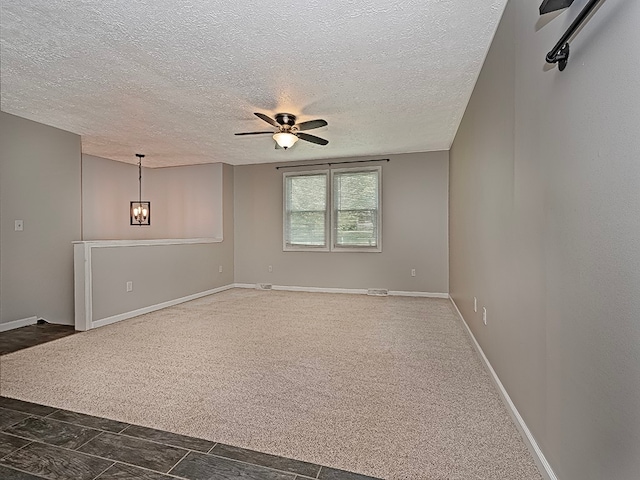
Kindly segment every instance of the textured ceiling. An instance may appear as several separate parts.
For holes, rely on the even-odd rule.
[[[2,0],[0,7],[1,45],[1,110],[82,135],[84,153],[136,164],[135,152],[145,153],[147,167],[219,162],[239,164],[410,152],[449,149],[506,0],[365,0],[354,2],[334,0],[229,2],[225,0],[113,0]],[[331,141],[324,147],[300,141],[290,151],[276,150],[270,135],[235,137],[233,132],[270,130],[269,126],[251,113],[295,113],[301,121],[324,117],[330,125],[310,132]]]

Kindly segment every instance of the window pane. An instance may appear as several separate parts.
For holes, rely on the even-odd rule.
[[[326,247],[327,191],[327,174],[319,174],[292,176],[286,176],[286,196],[285,237],[287,245],[292,246]]]
[[[289,198],[288,211],[324,211],[326,208],[326,174],[316,175],[293,176],[287,177]]]
[[[367,246],[377,247],[377,210],[342,210],[336,212],[336,245],[345,246]]]
[[[359,209],[369,209],[376,210],[378,205],[378,171],[370,171],[368,172],[360,172],[338,173],[334,175],[334,193],[336,201],[336,208],[340,210]]]
[[[325,212],[291,212],[289,218],[290,232],[289,245],[325,246]]]
[[[378,171],[365,171],[363,172],[342,172],[334,174],[334,217],[335,245],[343,247],[378,247],[378,220],[379,186]]]

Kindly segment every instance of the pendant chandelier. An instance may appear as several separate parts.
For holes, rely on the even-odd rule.
[[[139,187],[139,196],[138,201],[130,201],[130,225],[146,226],[150,225],[150,201],[142,201],[141,189],[142,179],[142,171],[141,162],[145,155],[141,154],[135,154],[138,159],[138,167],[139,175],[138,179]]]

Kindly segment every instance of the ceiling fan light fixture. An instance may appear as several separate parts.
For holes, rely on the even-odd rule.
[[[261,113],[256,112],[255,115],[265,122],[279,129],[275,134],[268,131],[260,131],[235,133],[236,136],[271,134],[276,144],[276,148],[282,148],[286,150],[292,146],[299,140],[322,146],[326,146],[330,141],[304,132],[304,131],[328,126],[328,121],[321,119],[317,119],[296,123],[296,116],[288,113],[279,113],[275,115],[275,119]]]
[[[273,135],[273,139],[276,141],[279,146],[286,150],[292,146],[298,141],[298,137],[292,133],[286,132],[278,132]]]

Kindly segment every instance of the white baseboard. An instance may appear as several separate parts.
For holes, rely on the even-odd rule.
[[[98,320],[91,323],[91,328],[95,328],[104,326],[141,315],[186,302],[234,288],[234,284],[230,284],[224,286],[194,294],[168,301],[131,311]]]
[[[359,294],[366,295],[368,291],[368,288],[356,289],[320,287],[289,286],[273,285],[272,286],[271,290],[289,291],[296,292],[325,293]],[[390,291],[387,293],[391,296],[429,297],[427,298],[449,298],[449,293],[443,293],[418,292],[404,291]],[[257,284],[236,283],[232,287],[240,288],[255,289]]]
[[[0,332],[2,332],[22,327],[36,324],[39,318],[39,317],[34,316],[26,318],[12,321],[4,323],[0,323]]]
[[[367,294],[367,289],[355,289],[335,288],[313,287],[287,286],[273,285],[272,290],[288,291],[297,292],[322,293],[330,293],[353,294]]]
[[[428,292],[410,291],[390,291],[387,293],[391,296],[401,296],[416,297],[437,298],[441,298],[448,299],[450,294],[446,293]]]
[[[273,290],[318,293],[337,293],[360,294],[366,294],[368,289],[349,289],[335,288],[313,287],[287,286],[273,285],[270,290]],[[236,288],[257,289],[257,284],[236,283],[232,285]]]
[[[550,465],[536,441],[532,433],[519,413],[516,407],[482,349],[461,313],[452,297],[449,294],[449,298],[456,311],[484,365],[490,376],[496,386],[503,401],[514,422],[533,457],[541,473],[546,480],[558,480]]]
[[[234,288],[255,289],[256,288],[256,284],[237,283],[235,283],[231,285]]]

